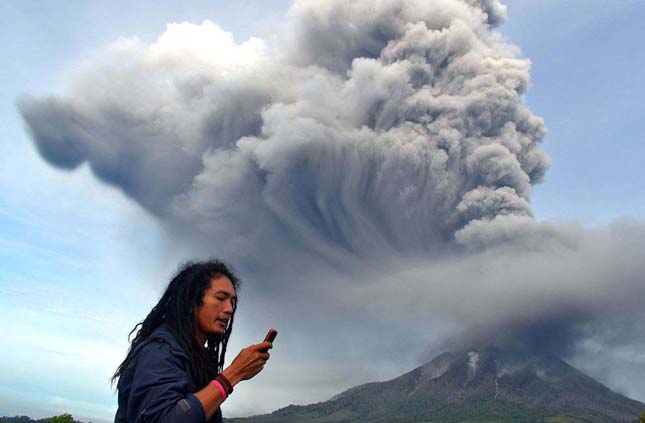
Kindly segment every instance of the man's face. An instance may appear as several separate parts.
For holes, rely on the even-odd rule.
[[[229,320],[232,315],[235,303],[237,300],[234,287],[230,279],[224,276],[211,279],[210,287],[206,290],[202,299],[203,304],[199,307],[195,309],[195,324],[196,334],[200,342],[204,343],[207,337],[213,335],[224,335]]]

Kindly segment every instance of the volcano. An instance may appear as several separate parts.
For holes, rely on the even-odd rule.
[[[327,401],[309,405],[289,405],[270,414],[244,418],[226,419],[231,423],[278,423],[323,422],[327,423],[354,422],[414,422],[423,423],[438,422],[582,422],[593,423],[634,422],[645,409],[645,404],[628,398],[617,393],[558,358],[550,354],[503,350],[493,347],[441,354],[428,363],[389,381],[360,385],[343,392]]]

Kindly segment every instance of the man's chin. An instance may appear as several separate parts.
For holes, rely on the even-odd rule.
[[[209,334],[209,339],[211,339],[219,341],[224,337],[225,331],[226,330],[223,330],[219,331],[213,331],[210,333]]]

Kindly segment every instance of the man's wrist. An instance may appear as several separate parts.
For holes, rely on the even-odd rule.
[[[241,376],[234,370],[229,367],[225,369],[222,373],[230,383],[234,386],[238,384],[242,379]]]

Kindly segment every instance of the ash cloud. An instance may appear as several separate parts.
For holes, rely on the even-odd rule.
[[[645,295],[638,251],[643,251],[645,235],[642,223],[626,223],[592,231],[569,223],[536,223],[529,203],[534,184],[541,182],[551,162],[539,146],[546,133],[543,121],[526,107],[522,98],[530,84],[530,64],[494,30],[506,19],[506,9],[498,0],[296,1],[284,32],[271,41],[254,38],[239,44],[212,22],[172,24],[152,45],[136,39],[120,40],[95,55],[80,68],[63,94],[45,98],[24,97],[17,103],[41,156],[53,165],[71,170],[86,162],[100,180],[117,187],[160,220],[178,239],[231,260],[258,280],[252,289],[284,306],[289,317],[306,315],[312,326],[327,320],[353,335],[395,332],[402,348],[417,348],[426,328],[447,321],[469,330],[461,340],[476,342],[499,333],[563,354],[573,354],[579,344],[598,335],[591,328],[613,311],[633,307],[633,300]],[[402,350],[394,348],[376,353],[383,360],[393,360]],[[295,332],[310,333],[309,324],[288,319]]]
[[[503,7],[496,2],[422,1],[382,2],[297,2],[291,10],[291,28],[281,41],[270,43],[254,38],[240,45],[213,24],[174,24],[152,46],[133,39],[120,41],[93,59],[73,81],[65,97],[20,100],[19,107],[44,158],[57,166],[73,168],[86,161],[99,178],[118,187],[165,222],[211,234],[246,234],[248,239],[286,230],[298,248],[321,254],[340,249],[360,255],[372,253],[373,249],[417,252],[435,249],[441,243],[451,243],[456,233],[470,222],[507,214],[532,215],[528,203],[533,183],[540,181],[550,162],[538,145],[545,133],[541,119],[530,113],[521,100],[529,82],[529,61],[517,58],[490,27],[503,19]]]

